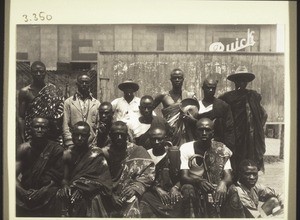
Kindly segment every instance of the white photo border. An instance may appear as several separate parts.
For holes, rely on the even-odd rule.
[[[15,145],[16,113],[15,109],[16,103],[16,35],[16,25],[21,24],[134,24],[140,23],[145,24],[284,24],[286,28],[285,33],[285,86],[285,99],[285,162],[285,180],[286,210],[285,219],[295,219],[296,213],[296,120],[296,96],[297,92],[296,77],[296,23],[296,2],[240,1],[224,1],[168,0],[163,1],[155,0],[129,0],[125,1],[115,0],[91,0],[87,1],[79,0],[70,1],[64,0],[43,1],[39,0],[24,1],[20,0],[6,0],[6,17],[8,21],[6,25],[5,48],[5,55],[4,96],[4,150],[4,192],[4,219],[27,219],[15,217]],[[23,15],[37,12],[44,12],[52,16],[52,20],[25,22]],[[42,218],[46,220],[55,218]]]

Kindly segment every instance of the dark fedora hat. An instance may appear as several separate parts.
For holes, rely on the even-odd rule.
[[[255,79],[255,75],[254,74],[249,72],[245,66],[239,66],[235,72],[235,73],[228,76],[227,79],[234,82],[238,81],[249,82],[253,81]]]
[[[123,91],[127,88],[132,88],[134,92],[139,90],[139,85],[131,80],[127,80],[123,82],[118,85],[118,88]]]
[[[183,99],[180,104],[180,109],[184,112],[185,112],[189,109],[187,109],[184,107],[191,106],[196,106],[199,111],[200,105],[199,107],[199,103],[196,99],[190,98],[185,98],[187,99]]]

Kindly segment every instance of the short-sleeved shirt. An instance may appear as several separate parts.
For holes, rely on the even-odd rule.
[[[113,107],[114,113],[114,121],[122,121],[126,123],[133,118],[139,118],[141,115],[139,109],[140,102],[140,98],[138,97],[134,97],[132,101],[129,103],[128,103],[123,96],[112,101],[111,103]]]
[[[239,182],[238,182],[236,187],[239,197],[240,200],[245,210],[246,208],[250,214],[253,215],[248,217],[252,217],[257,218],[261,215],[259,204],[259,202],[265,202],[268,198],[273,197],[275,197],[281,200],[280,196],[275,191],[273,188],[267,187],[261,184],[257,183],[253,188],[249,189]]]
[[[191,141],[191,142],[184,143],[180,148],[181,157],[181,164],[180,168],[181,170],[185,169],[189,169],[189,164],[188,166],[189,160],[190,158],[195,155],[194,145],[195,141]],[[232,169],[231,166],[230,160],[226,160],[228,161],[226,162],[223,169],[225,170],[228,169]]]

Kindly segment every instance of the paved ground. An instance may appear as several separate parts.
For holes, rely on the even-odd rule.
[[[267,138],[266,137],[265,143],[266,141],[265,166],[265,172],[264,174],[260,172],[259,175],[259,181],[260,183],[274,188],[277,192],[282,194],[283,196],[284,194],[284,182],[285,184],[284,177],[284,159],[279,159],[280,141],[279,139]]]
[[[281,161],[269,163],[265,163],[265,172],[264,174],[260,172],[259,175],[259,181],[260,183],[273,188],[280,194],[284,195],[284,182],[285,184],[284,177],[284,163],[282,159]]]
[[[267,138],[265,139],[266,147],[266,151],[265,155],[279,156],[280,150],[280,139],[271,138]]]

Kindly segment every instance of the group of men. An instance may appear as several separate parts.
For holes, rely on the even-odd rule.
[[[166,94],[159,94],[154,98],[148,94],[140,98],[134,94],[139,90],[139,85],[131,80],[127,80],[117,86],[125,95],[110,102],[106,101],[101,103],[90,94],[90,77],[84,73],[77,77],[77,92],[65,100],[55,85],[45,83],[46,66],[41,62],[37,61],[31,65],[32,83],[19,91],[19,128],[23,143],[17,148],[16,180],[17,216],[108,217],[252,217],[275,215],[282,210],[283,202],[279,195],[272,189],[256,183],[258,178],[258,171],[263,169],[263,157],[265,150],[263,125],[266,121],[267,115],[260,103],[262,97],[255,91],[246,89],[247,84],[256,77],[242,66],[227,78],[235,83],[236,89],[216,98],[215,94],[218,81],[209,75],[202,84],[204,96],[199,102],[194,93],[183,90],[184,72],[179,69],[174,69],[169,76],[173,88]],[[162,103],[162,117],[154,112],[155,108]]]

